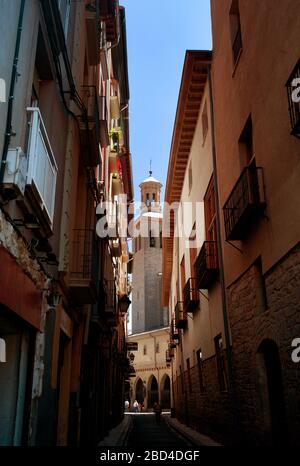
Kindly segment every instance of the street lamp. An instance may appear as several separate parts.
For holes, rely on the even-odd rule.
[[[123,297],[119,299],[118,304],[119,310],[121,315],[125,315],[126,314],[131,303],[131,301],[127,295],[124,295]]]

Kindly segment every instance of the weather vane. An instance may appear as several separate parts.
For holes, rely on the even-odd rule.
[[[149,175],[152,176],[152,159],[150,159],[150,166]]]

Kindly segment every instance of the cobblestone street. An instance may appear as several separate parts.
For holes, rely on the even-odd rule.
[[[168,427],[163,415],[161,418],[161,424],[156,424],[154,413],[148,414],[138,414],[133,416],[133,427],[128,440],[128,447],[142,448],[146,447],[159,449],[168,448],[176,448],[177,450],[184,449],[190,446],[190,444]]]

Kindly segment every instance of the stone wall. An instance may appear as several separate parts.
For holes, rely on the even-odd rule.
[[[235,381],[238,397],[241,425],[245,443],[253,444],[264,444],[272,442],[271,433],[270,413],[266,402],[268,398],[267,389],[261,382],[261,370],[266,370],[260,366],[258,349],[264,340],[272,340],[278,347],[281,366],[286,414],[286,425],[287,441],[293,444],[299,443],[300,425],[300,397],[299,393],[300,379],[300,368],[291,359],[291,343],[293,339],[300,336],[300,249],[299,244],[270,270],[264,276],[267,301],[266,309],[262,310],[259,289],[258,291],[255,266],[251,267],[233,284],[228,288],[230,322],[232,334]]]
[[[190,374],[191,384],[189,384],[188,372],[186,370],[183,375],[183,384],[180,376],[175,379],[174,384],[175,416],[178,420],[183,423],[204,434],[210,435],[225,444],[231,444],[233,440],[233,421],[230,407],[228,391],[221,391],[218,378],[217,364],[215,356],[203,361],[202,367],[204,391],[200,391],[200,383],[198,365],[191,367]]]

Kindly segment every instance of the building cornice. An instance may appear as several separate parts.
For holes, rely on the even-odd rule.
[[[198,120],[201,103],[212,58],[212,51],[187,51],[186,53],[177,107],[172,139],[169,162],[165,195],[165,202],[169,204],[180,201],[186,170],[194,135]],[[163,306],[168,305],[173,258],[174,215],[170,220],[170,237],[163,237],[163,291],[162,296]]]

